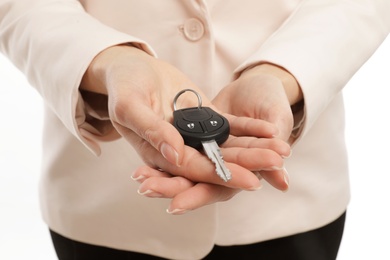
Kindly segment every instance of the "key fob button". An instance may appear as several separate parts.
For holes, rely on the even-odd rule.
[[[212,132],[217,130],[223,126],[224,122],[224,120],[222,118],[218,117],[213,117],[207,120],[203,121],[203,123],[208,132]]]
[[[184,120],[178,120],[177,122],[177,126],[181,129],[186,132],[193,133],[202,133],[204,132],[199,122],[188,121]]]

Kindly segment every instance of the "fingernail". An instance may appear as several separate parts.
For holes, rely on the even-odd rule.
[[[288,187],[284,190],[283,191],[283,192],[287,192],[289,188],[289,175],[286,169],[284,167],[283,171],[284,177],[284,181],[287,186]]]
[[[158,198],[162,197],[162,194],[156,192],[152,190],[148,190],[150,189],[147,190],[143,192],[142,193],[139,189],[138,192],[137,190],[138,194],[148,197],[154,198]]]
[[[131,179],[135,181],[140,182],[144,179],[145,179],[145,176],[143,175],[136,176],[136,174],[133,174],[131,177]]]
[[[176,150],[171,146],[166,143],[163,143],[161,146],[160,150],[165,159],[174,164],[177,166],[181,166],[179,164],[179,156]]]
[[[256,191],[262,189],[263,186],[261,182],[259,182],[259,185],[254,186],[248,189],[250,191]]]
[[[169,214],[174,215],[180,215],[184,214],[190,210],[182,209],[174,209],[172,210],[168,209],[165,211]]]

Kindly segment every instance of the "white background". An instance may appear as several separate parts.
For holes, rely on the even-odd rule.
[[[389,201],[390,197],[390,171],[389,167],[390,153],[390,77],[390,39],[387,39],[372,57],[351,80],[345,89],[347,117],[347,129],[346,134],[349,151],[352,193],[352,199],[348,212],[345,233],[339,254],[338,260],[346,260],[373,259],[377,260],[390,259],[389,241],[390,221]],[[40,150],[42,119],[42,106],[40,97],[28,84],[21,73],[12,66],[4,57],[0,55],[0,260],[25,259],[56,259],[46,226],[41,220],[38,201],[38,183],[40,167]]]

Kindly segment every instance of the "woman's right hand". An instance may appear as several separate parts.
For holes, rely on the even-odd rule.
[[[108,95],[108,110],[111,121],[117,132],[129,142],[137,151],[148,165],[154,166],[152,159],[148,155],[147,151],[151,147],[157,150],[171,163],[175,165],[181,165],[184,155],[184,143],[180,135],[171,123],[173,111],[173,99],[178,92],[186,88],[190,88],[200,93],[207,105],[207,100],[199,88],[182,73],[172,66],[151,56],[143,51],[131,46],[121,45],[108,48],[95,57],[84,76],[81,86],[82,90]],[[184,96],[177,101],[182,107],[197,106],[197,100],[190,96]]]

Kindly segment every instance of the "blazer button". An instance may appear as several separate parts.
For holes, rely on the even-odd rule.
[[[195,18],[189,18],[184,24],[182,28],[183,28],[183,32],[186,38],[191,41],[197,41],[201,39],[204,34],[204,27],[202,23],[202,22]]]

